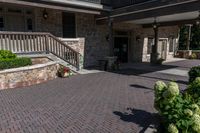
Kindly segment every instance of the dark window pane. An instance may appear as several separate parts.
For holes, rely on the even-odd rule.
[[[33,14],[32,13],[32,11],[27,11],[26,13],[29,15]]]
[[[4,26],[4,22],[3,17],[0,17],[0,30],[3,30]]]
[[[171,38],[169,40],[169,52],[174,52],[174,49],[175,39]]]
[[[15,13],[22,13],[22,11],[17,9],[8,9],[8,12]]]
[[[66,38],[75,38],[76,36],[76,27],[75,14],[71,13],[63,13],[63,37]]]
[[[27,19],[27,27],[28,31],[32,31],[33,29],[32,19]]]

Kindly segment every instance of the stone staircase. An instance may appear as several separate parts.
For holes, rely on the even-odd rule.
[[[56,63],[64,66],[70,68],[73,72],[78,73],[79,73],[79,69],[78,71],[77,68],[71,65],[65,61],[60,58],[59,58],[56,56],[52,54],[21,54],[17,55],[20,57],[24,57],[37,58],[43,58],[44,57],[49,59],[54,62],[56,62]]]
[[[75,73],[78,74],[87,74],[96,73],[103,72],[101,71],[92,69],[88,70],[89,69],[83,69],[79,70],[75,67],[71,65],[65,61],[56,56],[52,54],[47,54],[43,53],[45,54],[18,54],[19,57],[23,57],[38,58],[42,58],[44,57],[49,59],[54,62],[56,62],[56,63],[69,68]]]

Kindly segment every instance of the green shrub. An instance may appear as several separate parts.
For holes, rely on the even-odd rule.
[[[189,82],[191,83],[198,77],[200,77],[200,66],[196,66],[196,67],[191,68],[189,72]]]
[[[191,84],[190,82],[190,86],[189,84],[187,91],[186,89],[187,94],[191,95],[195,102],[199,102],[197,101],[200,100],[200,77],[197,77]]]
[[[178,84],[174,82],[170,82],[167,86],[164,82],[160,81],[156,82],[155,87],[154,85],[155,95],[154,105],[157,110],[162,118],[165,125],[164,125],[166,129],[169,133],[200,133],[200,97],[199,99],[200,93],[200,78],[197,78],[193,83],[189,85],[188,89],[184,93],[180,93]],[[196,97],[193,96],[196,95]]]
[[[161,58],[160,58],[155,62],[157,63],[155,64],[162,65],[165,60]]]
[[[0,50],[0,59],[12,59],[17,57],[15,53],[14,55],[11,51],[5,50]]]
[[[198,58],[196,53],[191,53],[193,54],[189,56],[189,59],[197,59]]]
[[[22,58],[16,58],[4,59],[0,59],[0,70],[13,68],[24,67],[22,66],[32,65],[32,62],[30,58],[20,57]]]

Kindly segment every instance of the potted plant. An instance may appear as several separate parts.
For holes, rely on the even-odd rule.
[[[62,66],[58,69],[58,76],[64,78],[69,77],[69,76],[73,75],[70,69],[70,68]]]
[[[158,65],[162,65],[165,60],[161,58],[159,58],[156,63]]]

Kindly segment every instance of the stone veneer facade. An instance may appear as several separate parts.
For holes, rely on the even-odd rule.
[[[0,90],[4,89],[13,88],[23,87],[32,85],[37,84],[50,80],[55,79],[57,76],[57,71],[59,67],[60,66],[56,63],[54,62],[50,62],[45,64],[41,64],[30,66],[24,67],[11,69],[0,71]]]
[[[76,13],[76,30],[77,38],[85,38],[84,43],[85,41],[85,46],[79,45],[73,46],[73,43],[68,45],[72,46],[71,47],[84,55],[84,66],[90,66],[97,65],[98,61],[109,55],[109,43],[106,38],[109,33],[109,29],[108,25],[97,25],[95,19],[95,15],[82,13]],[[129,49],[128,53],[129,57],[128,58],[129,62],[137,62],[148,61],[147,48],[147,38],[154,36],[153,29],[146,29],[139,25],[132,24],[128,23],[118,23],[114,25],[114,31],[118,30],[119,31],[126,31],[130,33],[129,38]],[[45,9],[48,14],[48,19],[43,19],[43,13],[44,9],[40,8],[35,8],[34,11],[34,31],[39,32],[49,32],[58,37],[63,37],[62,11],[55,10],[49,9]],[[178,26],[173,26],[171,27],[164,27],[160,28],[159,33],[159,38],[168,38],[171,36],[177,37],[178,33]],[[137,37],[141,38],[138,40],[135,38]],[[170,56],[169,54],[169,58],[171,58]]]
[[[35,24],[34,25],[34,31],[39,32],[49,32],[58,37],[62,37],[63,33],[62,26],[63,28],[62,23],[62,12],[57,10],[45,9],[48,14],[48,18],[46,19],[43,18],[43,13],[44,9],[40,8],[35,8],[34,11]]]

